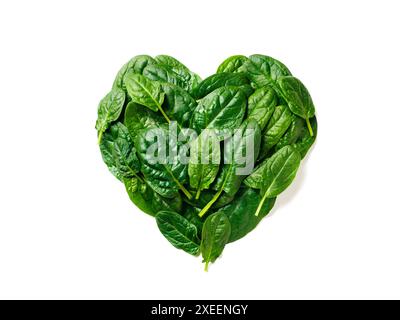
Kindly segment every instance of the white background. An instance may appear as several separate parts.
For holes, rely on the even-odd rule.
[[[400,92],[399,1],[215,1],[71,1],[15,1],[0,2],[0,137],[0,298],[102,298],[143,299],[240,298],[255,299],[302,298],[400,298],[400,235],[399,184]],[[136,54],[171,54],[205,78],[229,55],[260,53],[279,58],[306,84],[316,105],[319,124],[318,141],[302,166],[295,182],[279,199],[273,212],[256,230],[243,239],[227,246],[222,257],[205,274],[201,261],[173,248],[159,233],[154,220],[133,207],[122,186],[108,171],[101,158],[96,141],[95,121],[98,101],[109,89],[120,66]]]

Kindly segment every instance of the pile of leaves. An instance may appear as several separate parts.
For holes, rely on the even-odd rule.
[[[216,73],[203,80],[175,58],[164,55],[153,57],[141,55],[133,58],[121,68],[116,77],[110,92],[100,101],[96,126],[102,158],[112,174],[124,184],[130,199],[138,208],[155,218],[160,231],[173,246],[195,256],[201,253],[206,268],[220,256],[226,244],[238,240],[254,229],[257,225],[273,208],[277,196],[287,188],[294,179],[300,163],[316,139],[317,124],[313,102],[305,86],[278,60],[263,55],[233,56],[225,60],[218,68]],[[201,135],[207,129],[223,130],[240,128],[251,129],[254,146],[255,166],[249,175],[239,175],[236,170],[239,165],[235,160],[225,161],[221,151],[217,147],[204,156],[204,148],[198,148],[196,143],[192,143],[187,151],[190,159],[189,163],[152,163],[145,154],[151,142],[146,133],[155,128],[162,131],[168,130],[168,125],[175,121],[179,131],[189,128]],[[213,156],[219,157],[219,163],[201,164],[195,159]],[[241,153],[246,146],[240,142],[235,144],[233,154]]]

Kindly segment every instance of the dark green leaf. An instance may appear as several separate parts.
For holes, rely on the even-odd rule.
[[[192,142],[190,150],[190,161],[188,166],[188,170],[190,181],[190,186],[196,190],[196,199],[199,199],[200,193],[203,189],[208,189],[211,184],[215,179],[218,173],[221,156],[220,151],[220,144],[218,138],[214,135],[207,135],[207,132],[203,132],[196,140]]]
[[[303,130],[303,134],[298,138],[297,142],[293,145],[296,150],[300,153],[303,159],[306,155],[308,151],[314,143],[316,139],[317,135],[317,130],[318,128],[317,121],[316,117],[312,117],[314,118],[310,119],[310,124],[314,133],[312,137],[307,130]]]
[[[122,67],[118,73],[114,81],[113,88],[118,88],[122,89],[126,92],[126,87],[124,81],[125,74],[129,71],[132,71],[133,73],[142,74],[143,70],[147,65],[155,63],[155,60],[151,57],[147,55],[138,55],[133,58]]]
[[[193,90],[192,95],[195,99],[199,99],[204,97],[213,91],[219,88],[226,86],[240,86],[250,84],[244,73],[217,73],[205,79]]]
[[[271,84],[274,84],[277,79],[282,76],[290,76],[291,74],[288,68],[284,64],[277,60],[271,57],[257,54],[250,56],[246,62],[240,67],[238,71],[242,72],[246,72],[248,76],[254,85],[258,88]]]
[[[291,146],[285,146],[274,154],[272,157],[268,159],[266,167],[264,171],[262,188],[260,193],[262,197],[256,213],[258,215],[266,199],[275,197],[286,189],[294,179],[300,165],[301,155]]]
[[[207,212],[218,199],[223,192],[233,197],[239,189],[242,182],[246,175],[245,171],[251,171],[258,156],[261,139],[261,131],[256,121],[252,120],[246,120],[239,129],[238,134],[235,134],[227,143],[228,154],[225,160],[227,163],[223,166],[215,184],[214,188],[217,192],[207,205],[202,210],[199,214],[200,217],[204,216]],[[246,148],[253,146],[253,149],[248,149]]]
[[[269,199],[264,203],[259,215],[255,216],[256,210],[261,199],[258,192],[250,188],[241,188],[234,198],[236,199],[216,212],[220,213],[224,213],[229,219],[231,226],[231,232],[229,242],[235,241],[243,237],[255,228],[261,220],[263,218],[270,212],[274,205],[276,198]]]
[[[311,97],[308,91],[305,87],[300,80],[294,77],[281,77],[278,81],[280,91],[288,105],[290,109],[293,113],[306,120],[309,130],[311,137],[313,134],[312,129],[310,124],[309,119],[313,117],[315,113],[315,108]]]
[[[276,107],[272,116],[266,128],[263,133],[262,138],[261,148],[260,159],[264,158],[267,154],[270,149],[277,144],[280,139],[285,133],[288,129],[291,124],[292,118],[292,114],[287,106],[281,105]]]
[[[114,89],[103,98],[100,102],[98,109],[98,118],[96,122],[96,128],[98,132],[98,140],[100,144],[102,137],[103,133],[105,132],[112,122],[116,121],[119,117],[122,111],[125,100],[125,94],[122,90],[117,88],[118,89]]]
[[[145,106],[149,108],[154,111],[162,110],[161,106],[164,100],[164,93],[162,92],[160,84],[149,80],[143,76],[130,71],[126,73],[124,80],[129,96],[131,97],[132,101]]]
[[[163,146],[169,146],[169,141],[168,126],[163,125],[159,127],[152,127],[139,130],[135,139],[135,145],[142,164],[141,170],[148,184],[158,193],[164,197],[171,198],[176,197],[180,189],[188,198],[192,198],[190,194],[183,185],[187,179],[187,165],[182,164],[179,160],[179,150],[180,144],[172,145],[168,152]],[[148,152],[149,148],[153,148],[153,152]],[[156,156],[159,161],[154,161]],[[159,138],[165,141],[158,141]],[[164,156],[160,153],[164,151]]]
[[[112,136],[114,149],[113,150],[113,154],[115,161],[116,166],[118,170],[122,177],[127,178],[135,177],[140,169],[140,164],[135,151],[134,145],[128,130],[124,125],[120,123],[116,123],[110,127],[110,135]]]
[[[257,121],[261,129],[263,131],[274,112],[277,102],[277,98],[274,90],[270,87],[266,86],[258,89],[249,97],[248,102],[248,119],[252,119]]]
[[[176,248],[181,249],[190,254],[194,255],[198,255],[200,250],[199,244],[200,242],[197,236],[197,229],[195,225],[190,222],[185,218],[179,214],[175,212],[169,211],[160,211],[156,216],[156,221],[160,231],[169,242]]]
[[[236,72],[248,59],[248,58],[242,55],[236,55],[228,58],[223,62],[220,65],[217,70],[217,73],[228,72]]]
[[[202,231],[201,250],[202,256],[205,263],[205,270],[208,271],[208,266],[210,262],[213,263],[221,254],[230,237],[231,229],[230,223],[228,218],[225,214],[220,212],[221,213],[215,213],[209,216],[204,223]]]
[[[141,210],[149,215],[154,216],[160,211],[165,210],[171,211],[175,211],[179,212],[182,208],[182,200],[179,194],[175,197],[171,199],[164,198],[157,193],[151,188],[140,178],[134,178],[130,179],[125,179],[124,182],[126,190],[131,201]]]
[[[151,127],[157,126],[166,122],[165,120],[159,113],[155,112],[144,106],[133,102],[129,102],[127,106],[125,111],[124,124],[128,129],[130,134],[133,139],[135,138],[139,130]]]
[[[165,93],[165,97],[164,108],[165,112],[171,120],[175,120],[179,124],[181,128],[189,128],[190,120],[197,105],[197,103],[186,91],[179,87],[175,85],[168,83],[162,83],[162,88]]]
[[[244,94],[238,87],[222,87],[214,91],[199,101],[198,105],[194,112],[191,122],[191,127],[200,133],[203,129],[217,129],[221,130],[226,129],[238,128],[243,119],[247,102]]]

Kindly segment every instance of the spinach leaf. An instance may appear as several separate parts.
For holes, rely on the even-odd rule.
[[[113,144],[113,155],[117,169],[122,177],[127,178],[136,177],[140,169],[140,165],[133,142],[130,135],[128,129],[124,125],[120,123],[116,123],[110,127],[110,133],[108,133],[112,136]]]
[[[243,158],[243,154],[247,154],[248,158],[253,152],[253,160],[257,159],[260,148],[261,136],[261,131],[256,121],[252,120],[246,120],[239,129],[240,136],[236,135],[228,141],[228,150],[231,151],[229,156],[228,163],[224,165],[214,187],[217,192],[207,205],[206,205],[199,214],[200,218],[205,214],[218,199],[223,191],[233,197],[239,189],[242,182],[245,179],[246,175],[240,173],[240,169],[244,169],[247,163],[242,163]],[[247,150],[247,146],[253,145],[253,150]]]
[[[219,212],[211,215],[207,218],[203,225],[202,233],[201,246],[201,251],[203,259],[203,262],[205,262],[205,271],[208,271],[208,266],[210,262],[213,263],[221,254],[230,237],[231,229],[230,221],[227,216],[223,213]]]
[[[147,55],[138,55],[133,58],[122,67],[119,71],[114,81],[113,85],[113,89],[119,88],[120,89],[124,90],[126,93],[126,87],[124,82],[124,78],[127,72],[130,71],[134,73],[141,74],[142,74],[143,70],[147,65],[155,63],[155,60],[151,57]]]
[[[199,101],[199,103],[194,112],[191,122],[191,127],[199,133],[205,129],[219,129],[219,130],[235,128],[239,127],[243,119],[246,108],[246,97],[240,88],[227,86],[217,89]]]
[[[136,137],[138,131],[145,128],[154,127],[160,124],[165,123],[165,120],[159,113],[155,112],[144,106],[131,101],[127,106],[125,111],[124,122],[125,126],[128,128],[130,134],[133,139]]]
[[[165,55],[159,55],[153,58],[145,54],[133,58],[120,69],[114,81],[112,89],[99,103],[96,126],[100,150],[103,160],[113,175],[123,182],[130,200],[142,211],[154,217],[161,232],[174,246],[193,255],[202,254],[206,267],[220,256],[226,244],[238,240],[253,230],[272,209],[279,194],[285,190],[294,179],[301,162],[315,141],[317,134],[317,122],[314,105],[309,93],[301,81],[292,76],[287,67],[276,59],[262,55],[243,56],[239,55],[229,57],[218,68],[217,72],[202,81],[200,77],[175,58]]]
[[[235,241],[243,237],[255,228],[261,220],[264,217],[271,211],[275,203],[276,198],[272,198],[263,205],[258,216],[254,216],[261,199],[258,192],[250,188],[241,188],[236,195],[235,200],[217,211],[219,213],[224,213],[229,219],[231,226],[231,232],[229,242]]]
[[[183,210],[183,216],[191,223],[195,225],[197,229],[197,233],[198,239],[201,239],[201,234],[204,221],[198,216],[198,214],[200,211],[200,209],[198,208],[187,205],[186,204]]]
[[[241,72],[246,72],[248,76],[254,85],[258,88],[268,85],[274,85],[278,78],[282,76],[291,76],[289,69],[281,62],[271,57],[257,54],[249,57],[247,61],[237,70]]]
[[[185,88],[186,86],[188,90],[192,90],[195,87],[201,82],[201,78],[195,73],[191,71],[182,63],[176,59],[170,56],[166,55],[159,55],[155,57],[155,59],[158,63],[159,64],[169,67],[175,74],[178,74],[185,83]]]
[[[165,109],[166,114],[172,119],[176,121],[181,128],[185,128],[189,127],[190,120],[197,105],[196,101],[191,97],[189,93],[183,89],[175,85],[168,83],[162,83],[161,85],[163,90],[165,94],[165,99],[164,103]]]
[[[311,97],[306,87],[302,83],[301,81],[294,77],[280,77],[278,81],[279,86],[280,90],[290,109],[293,113],[306,120],[310,135],[313,136],[313,131],[309,119],[313,117],[315,113],[315,108]]]
[[[255,189],[261,189],[263,181],[263,174],[267,164],[268,160],[269,159],[265,159],[264,161],[257,166],[249,176],[244,180],[244,184],[249,187]]]
[[[164,97],[165,95],[161,88],[161,85],[157,82],[151,81],[139,74],[136,74],[130,71],[128,71],[125,76],[124,80],[128,93],[132,100],[132,101],[145,106],[154,111],[160,111],[169,124],[170,120],[162,108],[162,104],[164,101]]]
[[[125,188],[131,201],[141,210],[149,215],[154,216],[160,211],[164,210],[180,212],[182,208],[182,199],[179,194],[175,197],[171,199],[165,198],[161,196],[157,193],[145,182],[143,178],[137,177],[139,178],[124,179]]]
[[[308,134],[305,121],[301,118],[293,114],[292,113],[292,118],[290,127],[278,142],[275,147],[275,151],[276,151],[287,145],[291,145],[297,142],[300,137],[304,135],[306,129],[307,136]]]
[[[299,137],[297,141],[293,146],[301,155],[302,158],[304,158],[308,151],[314,143],[316,139],[318,126],[317,127],[317,122],[316,117],[312,117],[314,118],[310,119],[310,124],[313,131],[313,136],[310,136],[308,131],[304,130],[303,129],[303,134]]]
[[[277,98],[275,92],[271,87],[266,86],[258,89],[248,98],[248,119],[253,119],[257,121],[261,129],[263,131],[274,112],[277,102]]]
[[[274,154],[268,161],[263,174],[263,181],[261,191],[260,193],[262,197],[256,212],[255,215],[258,216],[266,199],[275,197],[286,189],[294,179],[300,165],[301,155],[291,146],[285,146]]]
[[[110,127],[105,133],[103,138],[100,144],[100,148],[104,162],[105,162],[111,172],[120,180],[123,178],[135,177],[140,169],[140,164],[135,151],[134,145],[127,128],[121,123],[117,122]]]
[[[196,194],[195,199],[199,199],[201,191],[209,188],[210,184],[214,181],[218,173],[221,156],[220,151],[220,146],[219,141],[215,135],[209,135],[207,131],[203,131],[201,135],[192,143],[190,150],[190,159],[188,167],[188,171],[190,180],[190,186],[196,190]]]
[[[152,127],[140,130],[138,132],[134,142],[142,165],[141,170],[149,186],[163,197],[170,198],[177,196],[179,190],[183,192],[189,199],[192,197],[189,191],[183,186],[187,179],[187,165],[183,164],[179,161],[179,150],[180,144],[172,145],[168,155],[161,156],[163,144],[157,141],[158,137],[165,139],[165,145],[169,146],[168,126],[164,125],[157,127]],[[153,153],[147,151],[151,148],[155,149]]]
[[[292,115],[290,110],[286,105],[281,105],[276,107],[272,116],[268,124],[266,129],[263,133],[262,140],[260,157],[261,159],[265,157],[270,149],[277,144],[280,139],[286,132],[291,124],[292,119]]]
[[[120,89],[114,89],[106,95],[100,102],[98,109],[98,118],[96,122],[96,128],[98,132],[98,143],[100,144],[103,134],[110,125],[112,123],[118,119],[122,111],[124,104],[125,100],[125,96],[124,92]]]
[[[203,80],[192,92],[192,96],[196,99],[200,99],[204,97],[213,91],[219,88],[226,86],[240,86],[249,84],[247,77],[242,73],[217,73]]]
[[[197,229],[195,225],[179,214],[175,212],[169,211],[160,211],[156,216],[156,220],[158,227],[160,231],[169,242],[175,247],[195,256],[199,254],[200,250],[200,241],[197,236]]]
[[[220,64],[220,65],[217,70],[217,73],[228,72],[236,72],[248,59],[247,57],[240,55],[236,55],[228,58]]]

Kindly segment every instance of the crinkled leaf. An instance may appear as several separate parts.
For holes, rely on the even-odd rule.
[[[240,88],[234,87],[223,87],[217,89],[199,101],[199,103],[194,112],[191,122],[191,127],[200,133],[203,129],[218,129],[218,130],[238,128],[243,120],[247,102],[246,97]]]
[[[278,101],[274,90],[270,87],[266,86],[258,89],[249,97],[248,102],[248,119],[253,119],[257,121],[262,131],[265,127],[273,114]]]
[[[228,72],[236,72],[248,59],[248,58],[242,55],[236,55],[228,58],[220,64],[220,65],[217,70],[217,73]]]
[[[194,255],[198,255],[200,250],[198,235],[196,226],[178,213],[170,211],[160,211],[156,216],[156,220],[158,227],[160,231],[169,242],[176,248],[181,249],[190,254]]]
[[[158,111],[161,107],[164,100],[164,93],[162,92],[160,84],[157,82],[151,81],[145,77],[139,74],[136,74],[131,70],[126,73],[124,80],[128,93],[132,101],[145,106],[149,108],[154,111]]]
[[[192,91],[192,95],[195,99],[199,99],[204,97],[213,91],[219,88],[226,86],[240,86],[249,84],[249,81],[246,76],[242,73],[219,73],[212,75],[205,79]]]
[[[116,88],[107,94],[100,102],[98,109],[98,117],[96,123],[96,128],[98,132],[99,142],[101,141],[103,133],[105,132],[110,125],[112,123],[118,119],[122,111],[124,105],[125,99],[125,93],[120,89]]]

